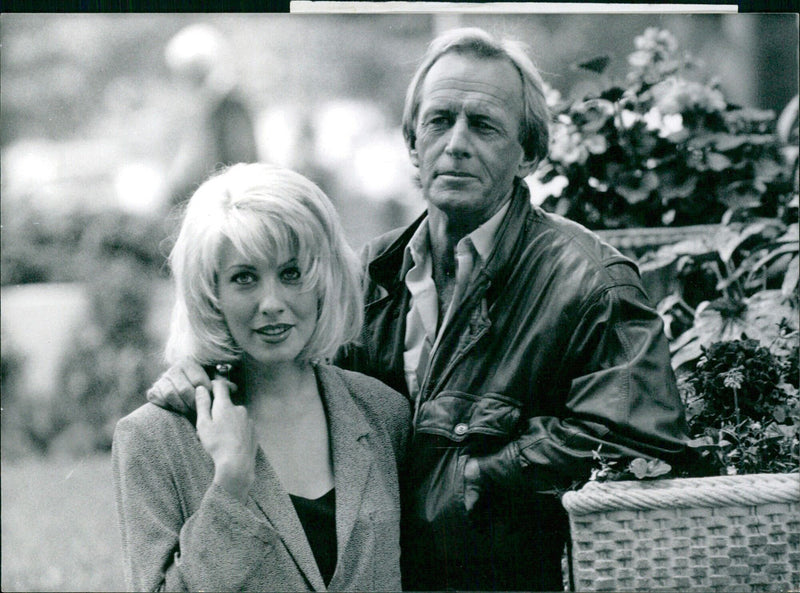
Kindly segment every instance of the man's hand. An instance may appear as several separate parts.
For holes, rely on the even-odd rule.
[[[196,387],[197,434],[204,448],[214,461],[215,469],[214,483],[220,486],[242,503],[246,501],[250,489],[255,479],[255,458],[257,446],[254,424],[245,407],[232,404],[230,399],[229,382],[222,378],[217,378],[212,382],[214,398],[212,403],[209,391],[203,386]]]
[[[192,361],[186,360],[169,368],[146,393],[147,400],[160,407],[188,416],[195,410],[195,388],[203,386],[207,391],[211,391],[212,387],[211,381],[202,366]]]
[[[464,473],[465,485],[464,496],[466,509],[468,512],[474,507],[478,500],[480,495],[480,469],[477,459],[473,458],[469,458],[465,465]]]

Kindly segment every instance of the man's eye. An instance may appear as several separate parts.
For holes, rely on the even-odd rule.
[[[291,266],[281,271],[281,277],[284,281],[293,282],[300,280],[301,276],[301,272],[299,268],[294,266]]]
[[[488,121],[482,120],[475,120],[471,122],[471,127],[477,130],[484,131],[489,131],[493,129],[493,127]]]
[[[436,115],[438,116],[433,116],[428,119],[427,124],[435,126],[442,126],[450,124],[450,118],[445,115]]]
[[[250,272],[239,272],[232,277],[232,281],[236,284],[243,285],[247,285],[252,284],[255,280],[255,276]]]

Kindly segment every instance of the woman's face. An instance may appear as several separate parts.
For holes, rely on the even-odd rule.
[[[317,297],[314,290],[303,290],[302,273],[297,262],[291,257],[280,259],[278,264],[265,260],[251,260],[237,251],[227,240],[222,249],[218,286],[218,293],[221,310],[233,339],[247,357],[264,364],[280,364],[294,361],[308,342],[316,326],[317,314]]]

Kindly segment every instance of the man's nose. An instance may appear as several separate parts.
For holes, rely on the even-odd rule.
[[[446,150],[447,154],[455,158],[467,158],[470,154],[470,133],[468,123],[465,116],[459,114],[450,130],[450,134],[445,151]]]

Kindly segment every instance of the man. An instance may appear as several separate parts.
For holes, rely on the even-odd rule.
[[[237,85],[232,48],[220,32],[205,23],[196,23],[181,29],[168,43],[164,52],[165,61],[174,80],[188,91],[196,104],[197,116],[185,130],[179,149],[167,173],[165,193],[165,201],[172,205],[182,203],[219,166],[258,161],[258,152],[253,117]]]
[[[548,150],[547,113],[539,74],[518,45],[497,41],[478,28],[447,32],[432,43],[409,88],[404,113],[404,137],[428,206],[426,214],[410,226],[377,239],[364,249],[366,309],[362,344],[341,352],[336,364],[371,375],[408,395],[414,403],[414,436],[404,483],[403,579],[407,589],[562,590],[561,561],[568,524],[556,493],[587,477],[598,449],[608,460],[645,456],[679,463],[685,451],[685,423],[660,319],[647,300],[634,264],[579,225],[532,207],[524,180]],[[175,391],[186,390],[187,376],[177,372]]]

